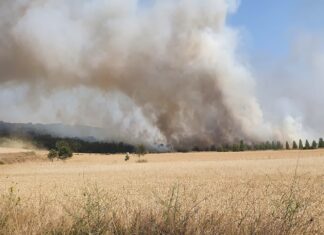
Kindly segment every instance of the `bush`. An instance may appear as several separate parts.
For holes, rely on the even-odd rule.
[[[56,149],[57,147],[59,157],[62,159],[68,158],[73,156],[72,150],[68,142],[62,141],[58,141],[56,144]]]
[[[56,158],[58,157],[58,153],[57,150],[53,149],[51,149],[48,154],[47,156],[49,160],[50,159],[52,161]]]
[[[57,158],[63,160],[68,159],[66,158],[71,158],[73,155],[72,149],[71,148],[67,142],[63,141],[58,141],[56,144],[56,149],[51,149],[48,154],[48,158],[53,161],[53,159]]]
[[[138,146],[136,150],[136,154],[138,155],[139,159],[146,154],[146,149],[144,145],[142,144]]]
[[[125,157],[125,161],[131,160],[130,159],[129,153],[128,152]]]

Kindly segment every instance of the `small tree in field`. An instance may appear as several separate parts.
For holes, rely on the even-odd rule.
[[[142,144],[138,146],[136,150],[136,154],[138,155],[139,161],[142,155],[143,157],[146,153],[146,149],[144,145]]]
[[[68,143],[64,141],[59,141],[56,143],[56,147],[58,154],[59,159],[60,159],[64,160],[73,156],[73,153]]]
[[[310,149],[310,145],[308,141],[309,140],[306,140],[305,145],[305,149]]]
[[[324,142],[323,138],[320,138],[319,140],[318,147],[320,148],[324,148]]]
[[[49,160],[50,159],[52,161],[56,158],[58,157],[58,153],[55,149],[51,149],[48,154],[47,156]]]
[[[129,153],[127,152],[125,157],[125,161],[129,161],[130,159]]]
[[[298,149],[298,147],[296,141],[293,141],[293,149]]]

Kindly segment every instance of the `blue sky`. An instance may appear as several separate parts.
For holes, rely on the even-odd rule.
[[[252,56],[259,54],[274,56],[283,56],[288,53],[291,44],[295,36],[301,33],[312,34],[320,34],[324,29],[324,0],[241,0],[240,6],[237,12],[229,17],[228,22],[232,26],[241,28],[247,37],[249,53]]]

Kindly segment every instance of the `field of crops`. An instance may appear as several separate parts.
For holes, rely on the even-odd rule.
[[[0,234],[65,234],[69,233],[80,234],[232,234],[321,234],[324,230],[324,150],[313,150],[311,151],[279,151],[228,153],[174,153],[145,155],[145,163],[137,163],[137,156],[131,156],[130,161],[124,162],[124,155],[111,155],[79,154],[68,160],[51,162],[46,159],[46,152],[35,151],[36,162],[31,158],[22,163],[6,164],[0,165]],[[6,154],[7,150],[1,149],[0,157]],[[18,153],[10,149],[7,154]]]

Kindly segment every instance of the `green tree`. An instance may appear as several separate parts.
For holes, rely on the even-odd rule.
[[[318,147],[320,148],[324,148],[324,142],[323,138],[320,138],[319,140]]]
[[[299,149],[304,149],[302,140],[300,138],[299,143]]]
[[[278,150],[282,150],[283,148],[283,144],[279,141],[277,141],[275,149]]]
[[[138,155],[139,159],[146,154],[146,149],[144,145],[142,144],[138,146],[136,150],[136,154]]]
[[[306,140],[305,145],[305,149],[310,149],[310,145],[307,139]]]
[[[58,157],[58,153],[57,150],[53,149],[51,149],[48,154],[47,156],[49,160],[50,159],[52,161],[56,158]]]
[[[246,145],[245,145],[243,140],[241,140],[240,143],[239,150],[241,151],[245,151],[246,149]]]
[[[298,149],[298,147],[296,141],[293,141],[293,149]]]
[[[287,140],[286,142],[286,150],[290,150],[290,146]]]
[[[231,146],[227,143],[223,145],[222,148],[223,152],[229,152],[231,150]]]
[[[317,148],[317,144],[315,140],[313,140],[312,145],[312,149],[316,149]]]
[[[58,157],[61,159],[65,159],[69,158],[73,156],[73,153],[69,145],[66,141],[58,141],[56,144],[56,148],[58,152]]]

